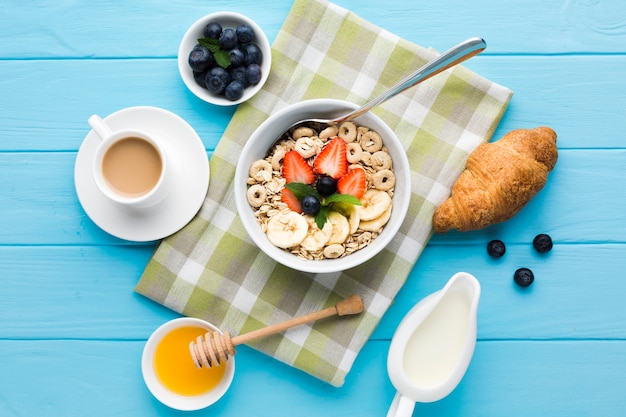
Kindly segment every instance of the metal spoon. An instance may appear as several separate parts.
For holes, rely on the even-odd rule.
[[[323,125],[336,125],[346,121],[351,120],[363,114],[401,92],[435,75],[480,53],[486,48],[486,44],[483,39],[475,37],[467,40],[455,46],[434,59],[403,79],[391,88],[370,101],[361,107],[346,114],[340,115],[339,117],[326,119],[313,118],[301,120],[291,125],[286,131],[286,133],[294,129],[303,124],[316,123]],[[283,133],[279,139],[283,138]]]

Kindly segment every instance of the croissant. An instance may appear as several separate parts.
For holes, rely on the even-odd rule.
[[[549,172],[554,168],[558,157],[556,142],[556,133],[549,127],[539,127],[532,129],[520,129],[509,132],[498,141],[479,145],[469,156],[464,170],[453,186],[450,197],[437,208],[433,216],[433,228],[438,233],[444,233],[452,229],[463,231],[477,230],[509,219],[521,210],[546,184]]]

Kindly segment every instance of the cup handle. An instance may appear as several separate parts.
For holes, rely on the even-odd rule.
[[[102,140],[106,139],[108,137],[112,134],[111,130],[99,116],[94,114],[95,115],[90,116],[88,120],[89,125],[90,125],[98,137]]]
[[[413,413],[415,405],[415,402],[403,395],[399,392],[397,392],[392,402],[386,417],[411,417]]]

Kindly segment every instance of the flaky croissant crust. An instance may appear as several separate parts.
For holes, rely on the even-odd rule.
[[[550,171],[554,168],[558,157],[556,142],[556,133],[549,127],[540,127],[532,129],[520,129],[509,132],[498,141],[479,145],[469,156],[464,170],[452,188],[451,195],[433,214],[433,229],[440,234],[455,228],[460,231],[477,230],[509,219],[519,212],[545,185]]]

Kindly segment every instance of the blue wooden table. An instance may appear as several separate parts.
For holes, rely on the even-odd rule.
[[[227,395],[214,406],[192,415],[249,416],[384,416],[395,392],[386,374],[386,356],[394,330],[405,313],[424,296],[442,287],[450,276],[461,269],[477,276],[482,286],[477,349],[465,378],[449,397],[434,403],[417,405],[414,416],[624,416],[626,408],[626,192],[622,182],[626,165],[626,3],[619,0],[531,0],[523,2],[445,0],[433,3],[408,0],[389,2],[339,0],[335,3],[412,42],[442,50],[472,35],[486,38],[489,49],[464,65],[516,92],[495,137],[513,129],[548,125],[557,131],[560,159],[544,190],[513,220],[476,232],[446,234],[432,238],[396,300],[357,359],[343,387],[335,388],[246,347],[239,348],[236,379]],[[140,359],[145,340],[156,327],[178,315],[132,291],[156,244],[138,244],[114,238],[98,228],[82,210],[74,189],[73,170],[78,148],[88,131],[87,118],[94,113],[104,116],[132,105],[158,106],[180,115],[198,132],[210,155],[235,109],[218,108],[198,100],[186,90],[177,72],[176,47],[189,24],[210,11],[235,10],[254,18],[273,41],[290,8],[291,0],[181,1],[0,1],[0,32],[0,344],[0,416],[168,416],[183,415],[160,404],[148,393],[141,376]],[[553,251],[542,257],[532,250],[532,238],[539,233],[550,233],[555,243]],[[524,290],[513,284],[513,272],[521,266],[533,269],[536,279],[532,286]],[[497,261],[486,255],[486,243],[495,237],[507,243],[507,256]]]

